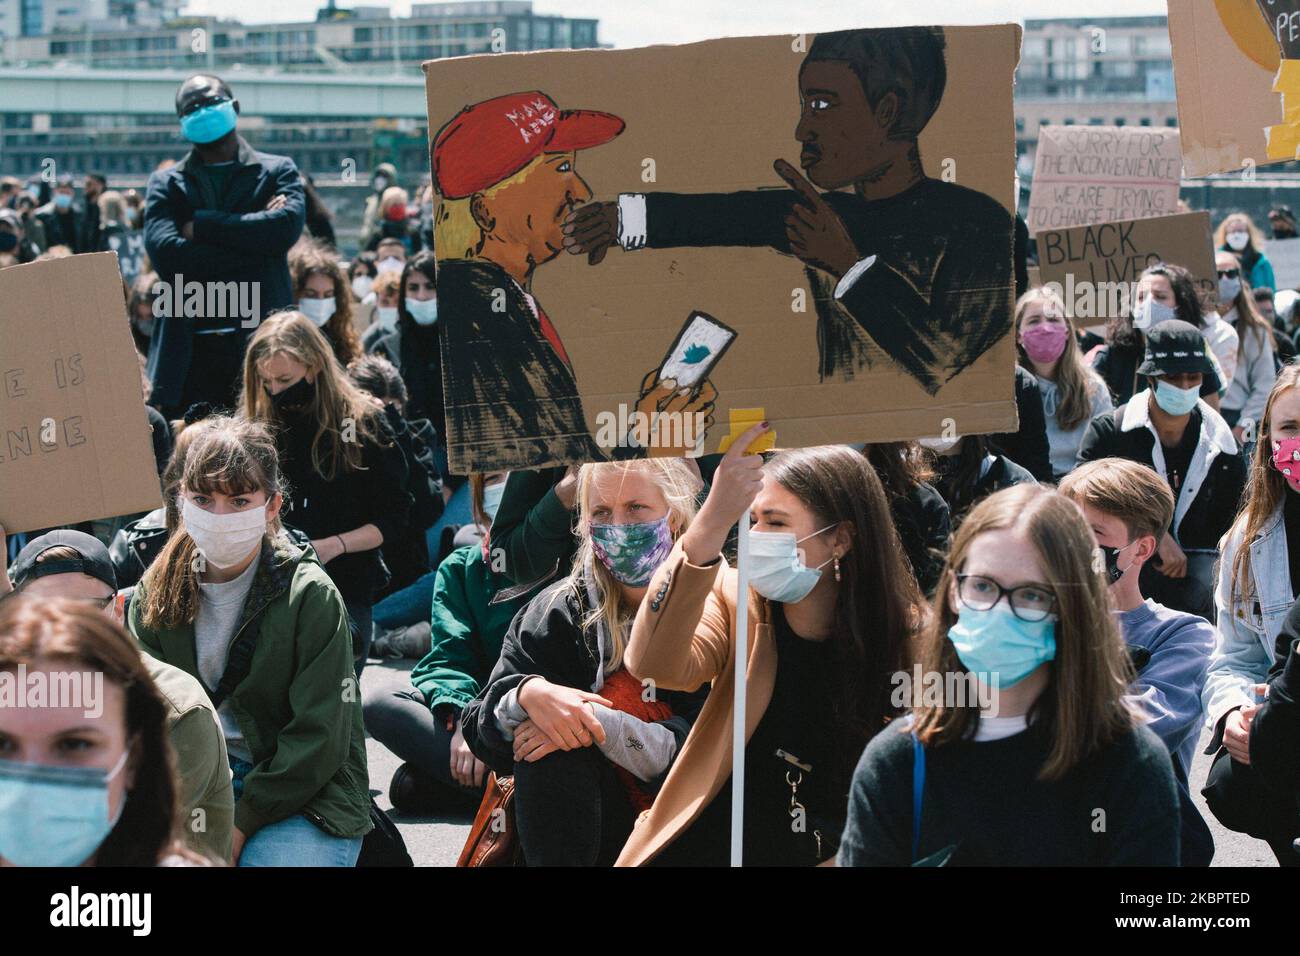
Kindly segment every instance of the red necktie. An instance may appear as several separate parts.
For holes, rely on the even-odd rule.
[[[538,301],[534,298],[533,302],[542,333],[566,366],[572,367],[561,340],[556,330]]]

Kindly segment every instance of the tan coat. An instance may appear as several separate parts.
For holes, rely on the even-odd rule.
[[[659,689],[693,691],[710,680],[714,687],[650,810],[640,816],[617,861],[618,866],[642,866],[680,835],[702,812],[725,784],[731,773],[735,646],[737,573],[723,561],[705,568],[688,563],[679,542],[653,576],[636,618],[623,662],[636,678],[653,680]],[[771,699],[775,681],[777,656],[768,602],[750,592],[748,628],[746,741],[752,736]]]

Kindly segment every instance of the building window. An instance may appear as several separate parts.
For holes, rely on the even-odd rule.
[[[1166,127],[1176,128],[1178,125],[1178,121],[1176,116],[1166,117],[1165,124]]]
[[[1140,126],[1148,127],[1152,125],[1151,118],[1147,117],[1142,117],[1140,120]]]
[[[1126,126],[1126,121],[1125,117],[1116,117],[1114,125],[1118,127]]]

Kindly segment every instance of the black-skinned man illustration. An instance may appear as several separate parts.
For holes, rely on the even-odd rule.
[[[804,176],[785,160],[775,160],[774,169],[790,188],[707,194],[621,194],[616,202],[592,202],[573,212],[564,223],[564,248],[597,264],[615,243],[624,249],[763,245],[803,261],[816,305],[820,380],[842,382],[889,361],[933,395],[1007,334],[1011,326],[1013,219],[1000,203],[980,192],[926,175],[917,140],[941,101],[947,79],[942,27],[913,27],[834,32],[815,36],[799,72],[801,115],[795,130]]]
[[[530,91],[505,95],[465,107],[436,134],[432,151],[432,180],[441,197],[434,230],[448,448],[452,469],[458,472],[521,469],[562,462],[598,461],[642,454],[648,444],[599,445],[587,427],[575,373],[555,325],[531,290],[534,272],[563,251],[562,223],[577,206],[592,199],[591,190],[575,169],[577,151],[609,143],[625,129],[622,118],[593,110],[561,110],[545,93]],[[717,393],[707,380],[682,389],[671,379],[659,381],[657,368],[643,378],[634,410],[640,414],[688,417],[707,430]]]

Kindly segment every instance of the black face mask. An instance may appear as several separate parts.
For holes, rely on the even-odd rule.
[[[1129,548],[1136,542],[1132,542],[1122,548],[1099,546],[1105,558],[1108,583],[1116,583],[1128,569],[1120,569],[1118,564],[1120,552]]]
[[[301,412],[311,401],[316,391],[314,383],[304,378],[274,395],[264,385],[264,390],[276,411],[280,413],[290,413]]]

